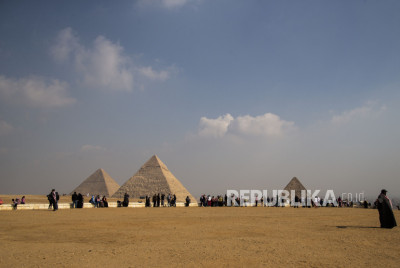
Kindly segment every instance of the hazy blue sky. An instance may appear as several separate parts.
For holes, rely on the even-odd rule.
[[[0,8],[0,194],[45,194],[52,188],[67,194],[98,168],[103,168],[122,186],[153,154],[157,154],[179,180],[196,196],[202,193],[225,193],[227,189],[282,189],[294,175],[309,189],[332,189],[338,192],[364,193],[368,196],[376,196],[382,188],[387,188],[391,197],[400,197],[400,1],[240,1],[224,0],[80,1],[1,1]]]

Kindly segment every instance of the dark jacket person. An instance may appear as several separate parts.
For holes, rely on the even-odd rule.
[[[124,194],[123,207],[128,207],[129,203],[129,194],[127,193]]]
[[[386,195],[387,191],[383,189],[375,202],[379,212],[379,216],[381,227],[382,228],[392,228],[396,226],[397,226],[395,218],[392,210],[392,206],[391,202],[387,196]]]

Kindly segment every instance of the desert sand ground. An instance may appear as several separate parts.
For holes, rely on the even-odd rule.
[[[150,266],[159,267],[177,266],[184,267],[212,266],[217,267],[350,267],[399,267],[400,259],[400,226],[393,229],[379,229],[378,211],[373,209],[347,208],[267,208],[260,207],[234,208],[186,208],[110,208],[70,209],[55,211],[0,211],[0,242],[2,249],[0,253],[0,267],[146,267]],[[400,211],[395,211],[396,219],[400,220]]]

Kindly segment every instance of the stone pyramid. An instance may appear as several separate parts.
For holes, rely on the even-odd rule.
[[[120,187],[118,183],[117,184],[106,171],[100,168],[93,173],[85,180],[75,189],[71,192],[71,196],[75,192],[85,195],[89,193],[89,195],[100,195],[100,196],[104,195],[108,197],[112,196]]]
[[[126,193],[130,194],[130,198],[139,198],[147,195],[151,197],[158,193],[167,195],[170,193],[171,195],[175,194],[178,202],[184,202],[184,201],[188,195],[192,202],[196,202],[196,200],[181,183],[168,169],[166,165],[155,155],[154,155],[126,182],[120,187],[118,191],[114,193],[113,197],[121,198]]]
[[[291,190],[295,190],[295,195],[301,198],[301,190],[306,190],[306,189],[300,181],[295,177],[294,176],[284,189],[285,190],[289,191],[289,195],[291,192]]]

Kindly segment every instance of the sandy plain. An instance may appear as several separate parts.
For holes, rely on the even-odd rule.
[[[225,267],[371,267],[379,266],[390,267],[399,267],[400,259],[400,228],[389,229],[379,229],[378,210],[355,208],[267,208],[262,207],[232,208],[186,208],[113,208],[67,209],[54,212],[45,210],[21,211],[0,211],[0,267],[92,267],[96,266],[109,267],[167,267],[171,266],[186,267],[202,267],[206,266]],[[395,211],[396,220],[400,219],[400,211]]]

